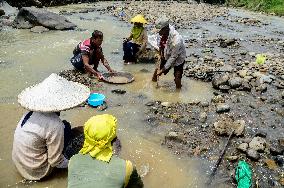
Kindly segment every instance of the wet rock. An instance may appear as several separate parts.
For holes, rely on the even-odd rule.
[[[260,137],[254,137],[250,143],[249,144],[249,148],[254,150],[257,151],[263,152],[266,146],[266,140],[264,138]]]
[[[216,108],[216,112],[219,113],[229,112],[230,110],[230,106],[227,104],[223,104],[225,103],[221,104],[218,104]]]
[[[43,9],[38,9],[34,7],[25,7],[21,8],[17,16],[14,21],[13,26],[19,29],[26,28],[30,28],[34,26],[43,26],[50,29],[56,30],[60,30],[75,29],[76,25],[72,23],[68,20],[62,16],[56,14],[52,12],[47,11]]]
[[[227,48],[227,47],[235,44],[236,43],[236,39],[224,39],[226,40],[222,39],[221,38],[220,45],[219,46],[223,48]]]
[[[260,82],[261,83],[270,83],[276,78],[270,75],[266,76],[267,75],[263,75],[262,77],[261,75]]]
[[[239,150],[243,152],[246,152],[248,148],[248,144],[247,143],[243,143],[241,144],[236,148]]]
[[[265,84],[260,84],[257,88],[256,86],[256,91],[264,92],[267,91],[267,85]]]
[[[221,95],[216,95],[218,96],[213,96],[211,100],[212,100],[213,103],[224,103],[225,102],[225,98]]]
[[[279,81],[273,84],[273,85],[277,87],[277,89],[284,89],[284,82],[279,82]]]
[[[199,116],[199,121],[202,123],[206,122],[207,118],[207,113],[205,112],[201,112]]]
[[[272,170],[276,170],[277,168],[277,166],[274,160],[270,159],[264,159],[264,161],[268,168]]]
[[[219,86],[222,85],[226,85],[228,83],[229,77],[228,75],[217,75],[219,76],[215,76],[212,81],[212,85],[215,89],[219,89]]]
[[[146,73],[151,72],[147,69],[141,69],[140,72]]]
[[[183,138],[176,132],[172,131],[173,132],[169,132],[168,135],[165,136],[165,142],[169,141],[173,141],[177,142],[182,143],[184,142]]]
[[[174,138],[178,137],[178,133],[176,132],[169,132],[168,135],[168,137],[170,137]]]
[[[220,85],[219,88],[223,93],[226,92],[227,92],[232,88],[230,86],[226,85]]]
[[[267,97],[266,96],[262,96],[259,98],[263,101],[266,101],[267,99]]]
[[[160,104],[164,107],[168,107],[172,104],[169,102],[163,102]]]
[[[284,165],[284,156],[282,155],[276,155],[278,156],[274,156],[273,158],[276,163],[279,167],[283,167]]]
[[[273,155],[282,155],[284,151],[284,147],[279,144],[279,142],[275,141],[270,145],[270,153]]]
[[[247,76],[247,70],[242,70],[238,71],[239,76],[243,78]]]
[[[144,105],[149,106],[154,106],[155,102],[149,101],[151,102],[148,102]]]
[[[37,33],[41,33],[49,31],[49,29],[42,26],[36,26],[32,28],[31,27],[31,32]]]
[[[241,90],[245,91],[249,91],[250,92],[252,88],[251,84],[248,82],[243,82],[241,88]]]
[[[206,102],[201,102],[200,105],[202,107],[208,107],[210,105],[209,102],[205,101]]]
[[[230,161],[234,161],[238,160],[239,157],[237,156],[226,156],[225,158]]]
[[[103,110],[107,109],[108,106],[107,105],[105,101],[103,104],[97,107],[97,110],[100,111],[105,111]]]
[[[111,91],[112,93],[119,94],[125,94],[127,92],[124,90],[119,89],[115,89]]]
[[[251,159],[256,161],[259,160],[260,156],[258,152],[253,149],[248,149],[246,155],[247,153],[247,157],[251,158]]]
[[[227,117],[222,117],[222,118],[213,124],[214,130],[218,135],[230,135],[233,130],[234,130],[234,134],[238,136],[242,135],[244,130],[244,124],[245,124],[243,120],[233,121],[231,118]]]
[[[243,120],[236,120],[238,121],[234,121],[234,131],[235,129],[234,133],[236,136],[240,136],[244,134],[243,133],[245,128],[245,121]]]
[[[253,108],[251,109],[256,109],[257,107],[256,103],[254,102],[250,102],[249,105],[249,107]]]
[[[280,145],[280,146],[284,147],[284,138],[280,138],[279,140],[278,138],[278,141]]]
[[[193,100],[188,103],[191,105],[197,105],[202,101],[198,100]]]
[[[229,82],[228,80],[230,86],[232,87],[230,88],[237,88],[241,86],[242,84],[242,78],[238,77],[234,77],[230,79],[229,78]]]
[[[257,132],[254,136],[255,137],[259,137],[266,138],[267,134],[268,133],[263,130],[261,130]]]
[[[281,177],[279,180],[280,185],[283,186],[284,186],[284,177]]]

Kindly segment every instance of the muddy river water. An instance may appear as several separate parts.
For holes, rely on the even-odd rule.
[[[100,82],[100,87],[97,91],[105,94],[108,107],[105,111],[99,113],[96,109],[89,107],[79,107],[62,113],[61,117],[70,121],[73,126],[83,125],[86,120],[95,114],[110,113],[118,118],[118,135],[122,143],[122,157],[133,161],[142,177],[146,187],[173,187],[177,188],[192,187],[205,187],[203,184],[209,169],[205,162],[197,159],[176,156],[169,152],[165,147],[161,146],[162,134],[152,132],[145,122],[145,103],[154,100],[173,102],[188,102],[194,100],[207,101],[211,99],[213,92],[210,84],[183,78],[183,88],[180,92],[175,90],[172,72],[160,79],[161,88],[156,88],[156,84],[151,82],[151,76],[154,69],[154,64],[124,65],[122,59],[122,38],[127,37],[132,25],[119,21],[113,17],[100,14],[96,12],[90,12],[86,14],[77,13],[66,17],[82,30],[70,31],[52,31],[40,34],[33,33],[28,30],[18,30],[10,28],[4,28],[0,33],[0,116],[0,170],[0,187],[67,187],[67,171],[57,171],[44,182],[27,182],[23,183],[22,178],[18,173],[13,165],[11,158],[13,135],[17,122],[25,111],[17,102],[17,95],[25,88],[39,82],[54,72],[58,73],[62,70],[73,68],[69,62],[73,49],[78,42],[89,37],[94,28],[100,30],[104,33],[103,51],[114,70],[130,72],[135,76],[135,82],[125,85],[112,85]],[[55,12],[62,10],[75,10],[86,5],[82,5],[59,7],[49,9]],[[127,92],[123,95],[117,95],[110,91],[114,89],[122,89]],[[215,27],[213,24],[207,27]],[[102,66],[100,70],[106,70]]]

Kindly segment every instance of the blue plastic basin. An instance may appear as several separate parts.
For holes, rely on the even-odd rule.
[[[103,94],[96,93],[92,93],[92,95],[91,93],[88,99],[88,104],[95,107],[103,104],[105,97]]]

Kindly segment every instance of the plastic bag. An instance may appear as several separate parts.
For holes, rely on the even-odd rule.
[[[237,182],[237,187],[240,188],[251,188],[252,186],[252,172],[250,167],[249,164],[242,160],[238,162],[238,166],[236,167],[235,174],[235,178]]]
[[[262,54],[258,54],[257,56],[256,54],[256,63],[260,65],[264,64],[266,60],[266,55]]]

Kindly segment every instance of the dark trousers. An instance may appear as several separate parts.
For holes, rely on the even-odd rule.
[[[65,151],[69,143],[72,139],[73,137],[70,123],[65,120],[62,121],[65,127],[64,128],[64,147],[63,152]]]
[[[181,63],[183,64],[174,67],[174,80],[176,85],[176,89],[177,87],[178,89],[182,87],[181,82],[182,77],[183,73],[183,68],[185,63]],[[156,68],[153,75],[152,80],[153,81],[157,81],[157,73],[158,69]],[[161,59],[161,61],[159,69],[162,69],[166,63],[167,61],[163,59]],[[166,75],[169,71],[171,68],[170,66],[170,68],[164,71],[164,75]]]
[[[82,57],[82,54],[80,53],[78,54],[73,56],[70,60],[71,63],[75,68],[76,69],[82,72],[85,72],[85,69]],[[93,63],[93,67],[96,72],[99,64],[100,59],[98,58],[94,55],[92,55],[91,57],[90,55],[89,64],[92,65]]]
[[[124,53],[123,60],[127,62],[137,62],[137,60],[136,55],[140,48],[140,45],[130,42],[124,42],[123,45],[123,49]]]

